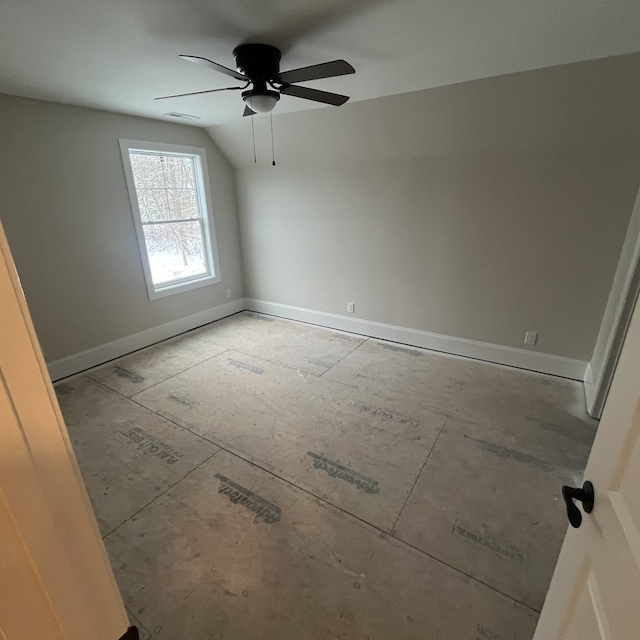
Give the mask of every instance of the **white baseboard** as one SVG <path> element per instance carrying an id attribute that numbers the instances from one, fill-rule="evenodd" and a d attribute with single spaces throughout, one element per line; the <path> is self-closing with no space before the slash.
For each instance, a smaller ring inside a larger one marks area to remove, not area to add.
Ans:
<path id="1" fill-rule="evenodd" d="M 239 299 L 189 316 L 172 321 L 78 353 L 52 362 L 47 364 L 51 380 L 56 381 L 109 361 L 145 347 L 239 312 L 245 309 L 245 299 Z"/>
<path id="2" fill-rule="evenodd" d="M 237 300 L 119 339 L 49 363 L 48 368 L 52 380 L 56 381 L 196 328 L 245 310 L 258 312 L 423 348 L 577 380 L 584 381 L 588 408 L 593 404 L 593 397 L 588 396 L 593 387 L 587 383 L 592 370 L 586 362 L 558 356 L 438 334 L 335 314 L 248 298 Z"/>
<path id="3" fill-rule="evenodd" d="M 438 334 L 335 314 L 247 298 L 245 302 L 245 309 L 300 321 L 437 351 L 558 376 L 583 381 L 588 362 L 558 356 Z"/>
<path id="4" fill-rule="evenodd" d="M 590 361 L 586 367 L 583 382 L 584 382 L 585 396 L 586 401 L 587 411 L 591 416 L 593 408 L 595 399 L 595 388 L 593 378 L 593 373 Z"/>

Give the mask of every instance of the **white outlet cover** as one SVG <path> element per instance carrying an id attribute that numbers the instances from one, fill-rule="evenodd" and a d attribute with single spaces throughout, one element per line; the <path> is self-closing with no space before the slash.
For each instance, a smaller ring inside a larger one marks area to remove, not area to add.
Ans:
<path id="1" fill-rule="evenodd" d="M 533 346 L 537 344 L 537 332 L 529 331 L 527 331 L 525 335 L 525 344 Z"/>

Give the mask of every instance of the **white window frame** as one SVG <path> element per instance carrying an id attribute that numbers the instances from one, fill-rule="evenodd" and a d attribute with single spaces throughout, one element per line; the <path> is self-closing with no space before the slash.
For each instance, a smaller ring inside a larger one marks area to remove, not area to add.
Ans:
<path id="1" fill-rule="evenodd" d="M 221 282 L 218 254 L 210 192 L 208 167 L 204 148 L 153 142 L 147 142 L 120 138 L 119 143 L 132 212 L 149 299 L 153 300 Z M 129 153 L 134 152 L 180 155 L 194 157 L 196 170 L 195 174 L 200 209 L 202 213 L 202 227 L 208 274 L 195 276 L 154 286 L 144 235 L 143 225 Z"/>

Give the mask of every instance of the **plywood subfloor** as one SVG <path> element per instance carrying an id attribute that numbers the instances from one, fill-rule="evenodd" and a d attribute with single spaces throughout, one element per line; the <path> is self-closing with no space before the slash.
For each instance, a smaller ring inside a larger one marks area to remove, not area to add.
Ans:
<path id="1" fill-rule="evenodd" d="M 560 486 L 579 481 L 597 425 L 586 416 L 581 383 L 444 355 L 245 312 L 132 355 L 57 385 L 58 396 L 131 619 L 151 640 L 252 639 L 434 640 L 492 638 L 530 640 L 566 528 Z"/>

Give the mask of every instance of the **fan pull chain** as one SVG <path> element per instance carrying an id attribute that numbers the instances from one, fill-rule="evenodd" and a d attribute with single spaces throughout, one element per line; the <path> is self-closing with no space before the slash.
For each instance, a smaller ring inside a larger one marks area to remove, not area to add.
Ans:
<path id="1" fill-rule="evenodd" d="M 251 114 L 252 132 L 253 142 L 254 162 L 255 163 L 257 163 L 256 149 L 255 134 L 254 120 L 254 116 L 255 115 Z"/>
<path id="2" fill-rule="evenodd" d="M 270 112 L 271 137 L 272 147 L 272 165 L 276 167 L 275 156 L 274 145 L 273 124 L 272 112 Z"/>

